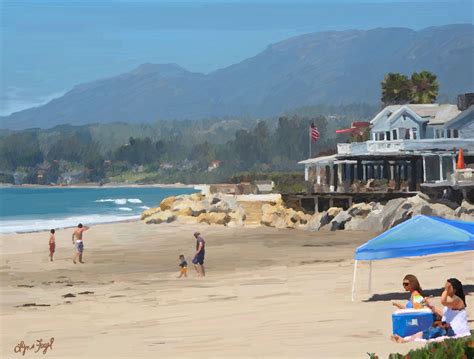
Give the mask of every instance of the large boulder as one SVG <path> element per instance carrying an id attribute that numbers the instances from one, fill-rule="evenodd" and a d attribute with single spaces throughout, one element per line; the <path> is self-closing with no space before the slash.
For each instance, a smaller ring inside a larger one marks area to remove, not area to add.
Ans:
<path id="1" fill-rule="evenodd" d="M 164 211 L 170 209 L 175 201 L 176 201 L 177 197 L 173 196 L 171 196 L 166 198 L 161 201 L 160 206 L 161 210 Z"/>
<path id="2" fill-rule="evenodd" d="M 367 226 L 366 223 L 368 220 L 367 218 L 359 217 L 354 217 L 351 219 L 352 220 L 344 224 L 345 230 L 357 231 L 366 230 L 367 230 Z"/>
<path id="3" fill-rule="evenodd" d="M 244 224 L 246 217 L 245 211 L 242 209 L 240 208 L 235 211 L 230 213 L 229 212 L 230 220 L 228 223 L 228 226 L 231 227 L 242 227 Z"/>
<path id="4" fill-rule="evenodd" d="M 228 214 L 224 213 L 219 213 L 213 212 L 211 213 L 203 213 L 197 217 L 197 221 L 198 223 L 217 224 L 224 225 L 228 223 L 231 219 L 231 218 Z"/>
<path id="5" fill-rule="evenodd" d="M 222 198 L 218 200 L 220 201 L 215 202 L 214 200 L 219 198 L 214 198 L 209 209 L 209 212 L 224 213 L 229 213 L 234 211 L 240 208 L 236 201 L 232 198 Z"/>
<path id="6" fill-rule="evenodd" d="M 318 212 L 320 213 L 316 213 L 310 217 L 307 224 L 306 229 L 310 231 L 319 231 L 319 230 L 321 226 L 321 220 L 325 215 L 326 217 L 326 212 Z"/>
<path id="7" fill-rule="evenodd" d="M 261 218 L 260 223 L 263 225 L 271 227 L 274 225 L 272 225 L 274 214 L 272 213 L 264 213 Z"/>
<path id="8" fill-rule="evenodd" d="M 171 204 L 171 210 L 175 211 L 178 214 L 189 216 L 197 217 L 201 214 L 206 212 L 206 208 L 204 205 L 203 201 L 193 201 L 188 198 L 183 198 L 183 199 L 176 201 Z"/>
<path id="9" fill-rule="evenodd" d="M 189 196 L 189 198 L 190 200 L 195 201 L 201 201 L 206 197 L 201 193 L 194 193 Z"/>
<path id="10" fill-rule="evenodd" d="M 161 211 L 161 209 L 160 207 L 156 207 L 154 208 L 150 208 L 144 211 L 141 216 L 141 220 L 143 220 L 147 218 L 156 213 Z"/>
<path id="11" fill-rule="evenodd" d="M 327 215 L 333 217 L 333 218 L 339 214 L 339 213 L 343 211 L 343 209 L 339 207 L 330 207 L 327 211 Z"/>
<path id="12" fill-rule="evenodd" d="M 474 221 L 474 205 L 470 203 L 465 200 L 464 199 L 462 203 L 461 204 L 454 212 L 455 217 L 465 221 Z"/>
<path id="13" fill-rule="evenodd" d="M 320 229 L 330 229 L 330 227 L 324 227 L 328 224 L 344 209 L 337 207 L 330 207 L 325 213 L 325 215 L 321 218 L 320 225 Z"/>
<path id="14" fill-rule="evenodd" d="M 455 211 L 454 211 L 448 206 L 444 204 L 439 203 L 435 203 L 430 205 L 431 211 L 432 211 L 432 215 L 444 218 L 451 219 L 456 219 Z"/>
<path id="15" fill-rule="evenodd" d="M 397 198 L 387 202 L 385 206 L 380 206 L 372 211 L 367 218 L 370 219 L 368 223 L 370 227 L 362 230 L 368 230 L 372 227 L 374 231 L 379 232 L 384 231 L 392 227 L 393 222 L 401 218 L 395 219 L 395 217 L 401 212 L 406 210 L 401 208 L 402 204 L 405 202 L 405 198 Z M 401 217 L 406 216 L 404 213 Z"/>
<path id="16" fill-rule="evenodd" d="M 153 224 L 168 223 L 172 222 L 176 219 L 176 215 L 171 211 L 168 210 L 164 211 L 160 211 L 156 213 L 145 219 L 145 223 L 148 224 Z"/>
<path id="17" fill-rule="evenodd" d="M 271 215 L 278 211 L 280 206 L 274 205 L 268 203 L 264 203 L 262 206 L 262 214 L 265 215 Z"/>
<path id="18" fill-rule="evenodd" d="M 273 227 L 281 229 L 287 228 L 285 229 L 294 229 L 295 227 L 295 222 L 292 222 L 288 216 L 280 216 L 274 213 L 272 223 L 272 227 Z"/>
<path id="19" fill-rule="evenodd" d="M 348 212 L 349 211 L 343 211 L 334 217 L 334 218 L 331 222 L 331 226 L 330 230 L 332 231 L 341 230 L 345 229 L 345 224 L 350 221 L 351 221 L 352 217 Z"/>
<path id="20" fill-rule="evenodd" d="M 191 208 L 187 207 L 185 207 L 173 212 L 176 216 L 181 217 L 192 216 L 193 212 Z"/>
<path id="21" fill-rule="evenodd" d="M 183 199 L 177 200 L 175 201 L 170 204 L 170 208 L 169 209 L 176 212 L 189 208 L 196 203 L 188 198 L 181 198 Z"/>
<path id="22" fill-rule="evenodd" d="M 373 209 L 376 203 L 372 202 L 370 203 L 357 203 L 352 205 L 347 211 L 350 216 L 355 217 L 361 217 L 365 218 Z"/>

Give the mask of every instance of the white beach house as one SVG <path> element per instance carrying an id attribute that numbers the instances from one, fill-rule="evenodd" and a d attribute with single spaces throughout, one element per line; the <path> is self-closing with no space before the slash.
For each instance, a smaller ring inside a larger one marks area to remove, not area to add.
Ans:
<path id="1" fill-rule="evenodd" d="M 474 184 L 471 178 L 472 170 L 467 169 L 462 174 L 456 173 L 456 160 L 461 148 L 467 165 L 474 164 L 474 94 L 459 95 L 457 105 L 447 104 L 415 104 L 387 106 L 370 121 L 370 140 L 363 142 L 343 143 L 337 144 L 337 155 L 306 159 L 298 163 L 305 165 L 305 179 L 309 185 L 311 193 L 351 193 L 369 189 L 374 191 L 379 184 L 381 191 L 419 191 L 422 184 L 453 185 L 462 180 L 468 186 Z"/>

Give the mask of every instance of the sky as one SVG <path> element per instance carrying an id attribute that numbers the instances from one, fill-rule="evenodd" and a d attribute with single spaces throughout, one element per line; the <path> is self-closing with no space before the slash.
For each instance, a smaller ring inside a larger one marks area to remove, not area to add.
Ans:
<path id="1" fill-rule="evenodd" d="M 207 0 L 182 1 L 138 0 L 0 0 L 0 116 L 42 104 L 60 96 L 78 84 L 117 75 L 131 70 L 143 63 L 175 63 L 191 71 L 207 73 L 254 56 L 271 44 L 293 36 L 311 32 L 384 27 L 405 27 L 415 29 L 457 23 L 473 23 L 474 0 L 427 1 L 391 0 L 327 0 L 323 1 L 295 0 L 255 0 L 251 1 Z"/>

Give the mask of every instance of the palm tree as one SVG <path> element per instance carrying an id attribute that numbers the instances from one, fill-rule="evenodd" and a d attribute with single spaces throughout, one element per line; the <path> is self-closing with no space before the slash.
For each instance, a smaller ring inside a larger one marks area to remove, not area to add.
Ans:
<path id="1" fill-rule="evenodd" d="M 429 104 L 434 103 L 437 97 L 439 89 L 439 84 L 437 80 L 437 76 L 432 73 L 428 71 L 422 71 L 419 73 L 415 72 L 412 74 L 410 82 L 411 82 L 410 102 L 420 104 Z"/>
<path id="2" fill-rule="evenodd" d="M 400 104 L 404 104 L 410 102 L 410 81 L 407 76 L 403 75 L 399 73 L 388 73 L 384 78 L 381 84 L 382 90 L 382 96 L 381 100 L 384 105 Z"/>

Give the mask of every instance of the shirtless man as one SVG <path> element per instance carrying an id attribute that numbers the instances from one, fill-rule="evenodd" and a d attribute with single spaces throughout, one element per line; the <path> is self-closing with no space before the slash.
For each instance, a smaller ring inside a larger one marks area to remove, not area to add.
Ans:
<path id="1" fill-rule="evenodd" d="M 88 230 L 90 228 L 86 226 L 84 226 L 80 223 L 75 230 L 72 236 L 72 241 L 77 251 L 74 256 L 73 261 L 75 265 L 76 263 L 76 259 L 79 258 L 79 262 L 83 264 L 82 257 L 84 248 L 83 241 L 83 232 Z"/>

